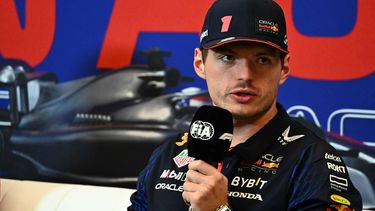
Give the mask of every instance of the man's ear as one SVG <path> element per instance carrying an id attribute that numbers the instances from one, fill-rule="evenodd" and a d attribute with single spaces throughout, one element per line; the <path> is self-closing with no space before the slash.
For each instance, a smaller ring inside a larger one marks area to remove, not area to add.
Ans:
<path id="1" fill-rule="evenodd" d="M 280 85 L 284 83 L 287 79 L 289 77 L 290 71 L 289 60 L 290 62 L 290 56 L 291 55 L 287 54 L 284 59 L 283 65 L 281 71 L 281 75 L 279 83 Z"/>
<path id="2" fill-rule="evenodd" d="M 194 53 L 194 60 L 193 65 L 196 73 L 200 78 L 205 79 L 204 60 L 203 62 L 202 52 L 199 48 L 195 48 Z"/>

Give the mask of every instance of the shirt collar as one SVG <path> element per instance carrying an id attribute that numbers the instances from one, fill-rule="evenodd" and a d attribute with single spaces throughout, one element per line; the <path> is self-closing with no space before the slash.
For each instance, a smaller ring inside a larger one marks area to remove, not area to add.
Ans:
<path id="1" fill-rule="evenodd" d="M 282 105 L 277 103 L 277 108 L 278 112 L 268 123 L 255 134 L 248 139 L 243 143 L 239 144 L 232 149 L 232 152 L 249 161 L 256 161 L 270 146 L 276 142 L 278 138 L 286 128 L 290 125 L 291 121 L 290 117 L 282 106 Z"/>

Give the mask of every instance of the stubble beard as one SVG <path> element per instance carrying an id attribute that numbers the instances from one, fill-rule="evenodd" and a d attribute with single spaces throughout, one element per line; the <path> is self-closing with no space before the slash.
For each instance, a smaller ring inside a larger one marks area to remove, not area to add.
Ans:
<path id="1" fill-rule="evenodd" d="M 243 122 L 255 122 L 260 119 L 269 112 L 273 105 L 274 105 L 275 101 L 267 102 L 267 100 L 259 102 L 255 101 L 250 104 L 236 104 L 232 105 L 230 102 L 226 102 L 225 99 L 221 99 L 221 103 L 214 103 L 214 105 L 216 105 L 220 107 L 228 110 L 232 113 L 233 119 L 234 121 Z"/>
<path id="2" fill-rule="evenodd" d="M 272 104 L 267 104 L 263 106 L 254 106 L 245 110 L 245 111 L 236 112 L 232 112 L 233 119 L 236 121 L 245 122 L 243 121 L 251 122 L 255 122 L 263 117 L 271 108 Z"/>

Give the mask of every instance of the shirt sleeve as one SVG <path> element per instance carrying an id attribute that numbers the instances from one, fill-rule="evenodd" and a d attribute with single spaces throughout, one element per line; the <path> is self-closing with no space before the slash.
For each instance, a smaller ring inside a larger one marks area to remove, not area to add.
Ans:
<path id="1" fill-rule="evenodd" d="M 290 183 L 291 187 L 290 189 L 289 206 L 288 210 L 307 210 L 311 211 L 320 210 L 328 211 L 341 210 L 349 211 L 354 210 L 362 210 L 362 201 L 359 191 L 353 186 L 343 159 L 339 155 L 337 151 L 333 148 L 322 146 L 315 144 L 308 148 L 301 156 L 292 174 L 292 179 Z"/>
<path id="2" fill-rule="evenodd" d="M 162 151 L 162 149 L 165 144 L 156 149 L 152 154 L 149 159 L 148 163 L 144 169 L 142 170 L 138 176 L 137 185 L 137 191 L 132 194 L 130 199 L 131 203 L 131 207 L 128 207 L 128 211 L 147 211 L 148 209 L 147 185 L 149 176 L 154 166 L 156 161 L 159 157 Z"/>

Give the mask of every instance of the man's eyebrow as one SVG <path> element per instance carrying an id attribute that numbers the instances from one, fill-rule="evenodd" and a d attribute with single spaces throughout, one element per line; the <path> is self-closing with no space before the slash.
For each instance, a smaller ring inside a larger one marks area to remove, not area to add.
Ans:
<path id="1" fill-rule="evenodd" d="M 265 55 L 268 56 L 266 55 L 271 56 L 278 57 L 278 51 L 273 49 L 263 49 L 261 50 L 254 55 L 259 56 L 263 56 Z"/>
<path id="2" fill-rule="evenodd" d="M 225 46 L 220 46 L 218 47 L 214 48 L 216 49 L 211 49 L 216 53 L 224 53 L 235 54 L 236 52 L 230 48 Z"/>
<path id="3" fill-rule="evenodd" d="M 277 57 L 277 53 L 273 52 L 259 52 L 254 55 L 259 56 L 268 56 Z"/>
<path id="4" fill-rule="evenodd" d="M 265 48 L 258 49 L 256 53 L 253 55 L 260 56 L 272 56 L 277 57 L 279 56 L 278 52 L 279 51 L 275 49 L 270 47 L 263 47 Z M 238 54 L 237 53 L 234 49 L 225 45 L 221 46 L 219 46 L 213 49 L 212 49 L 214 53 L 220 53 L 218 54 L 227 53 L 234 55 Z"/>

